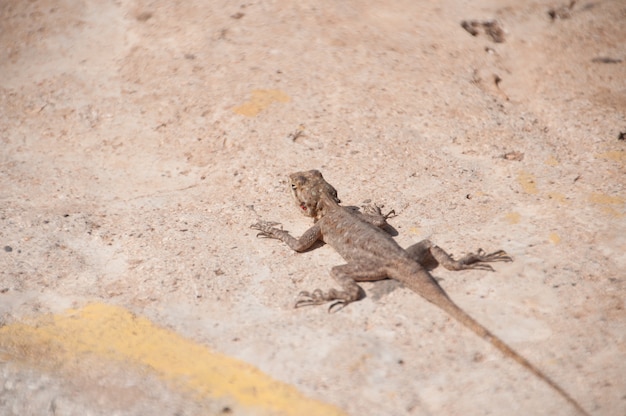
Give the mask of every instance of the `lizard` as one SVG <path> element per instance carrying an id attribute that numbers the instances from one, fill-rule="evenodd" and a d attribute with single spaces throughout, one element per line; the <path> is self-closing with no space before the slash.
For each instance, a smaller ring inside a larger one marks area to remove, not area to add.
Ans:
<path id="1" fill-rule="evenodd" d="M 259 221 L 250 227 L 258 231 L 257 237 L 279 239 L 297 252 L 307 251 L 318 239 L 332 246 L 348 263 L 331 268 L 330 274 L 342 289 L 304 291 L 299 294 L 295 307 L 324 304 L 330 302 L 329 313 L 337 306 L 341 309 L 350 303 L 361 299 L 366 295 L 357 282 L 374 281 L 391 278 L 398 281 L 444 311 L 460 323 L 491 344 L 507 357 L 517 362 L 556 391 L 581 414 L 589 415 L 580 404 L 552 379 L 463 310 L 449 296 L 429 272 L 440 265 L 450 270 L 479 269 L 493 271 L 490 262 L 508 262 L 513 260 L 503 249 L 489 254 L 480 249 L 457 260 L 429 240 L 424 240 L 403 250 L 383 228 L 387 225 L 387 220 L 393 212 L 383 215 L 377 205 L 366 206 L 362 213 L 355 208 L 342 206 L 335 188 L 326 181 L 317 169 L 289 174 L 290 189 L 296 203 L 303 215 L 314 218 L 314 224 L 299 238 L 293 237 L 276 222 Z"/>

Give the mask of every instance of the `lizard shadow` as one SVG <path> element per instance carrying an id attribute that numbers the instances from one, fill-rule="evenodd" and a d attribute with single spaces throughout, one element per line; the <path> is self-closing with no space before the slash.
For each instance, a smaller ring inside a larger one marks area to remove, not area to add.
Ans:
<path id="1" fill-rule="evenodd" d="M 399 235 L 399 233 L 394 227 L 389 224 L 387 224 L 381 228 L 384 231 L 393 237 L 395 237 Z"/>
<path id="2" fill-rule="evenodd" d="M 307 253 L 315 250 L 328 244 L 321 240 L 317 240 L 316 242 L 312 244 L 309 248 L 308 248 L 301 252 L 303 253 Z"/>
<path id="3" fill-rule="evenodd" d="M 372 299 L 376 301 L 382 299 L 399 288 L 403 288 L 407 287 L 403 283 L 393 279 L 389 278 L 385 278 L 377 281 L 369 282 L 371 286 L 368 290 L 369 295 Z M 434 276 L 432 277 L 438 282 L 445 280 Z M 369 296 L 365 293 L 363 297 Z"/>

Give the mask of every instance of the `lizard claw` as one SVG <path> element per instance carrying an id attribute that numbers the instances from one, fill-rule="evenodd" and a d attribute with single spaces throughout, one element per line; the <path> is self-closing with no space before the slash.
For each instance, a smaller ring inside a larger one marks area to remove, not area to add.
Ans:
<path id="1" fill-rule="evenodd" d="M 482 263 L 477 262 L 477 263 L 470 264 L 465 266 L 466 269 L 479 270 L 491 271 L 491 272 L 495 271 L 493 267 L 490 265 Z"/>
<path id="2" fill-rule="evenodd" d="M 502 250 L 487 254 L 482 248 L 479 248 L 476 253 L 471 253 L 465 256 L 460 262 L 463 266 L 464 269 L 472 269 L 479 270 L 494 271 L 493 267 L 485 263 L 498 262 L 510 262 L 514 260 L 504 251 Z"/>
<path id="3" fill-rule="evenodd" d="M 395 217 L 397 215 L 393 209 L 386 214 L 382 214 L 381 207 L 383 207 L 378 205 L 374 203 L 372 204 L 362 205 L 361 207 L 364 214 L 377 217 L 381 217 L 385 220 Z"/>
<path id="4" fill-rule="evenodd" d="M 255 224 L 253 224 L 249 227 L 252 229 L 258 230 L 256 237 L 267 238 L 276 238 L 275 235 L 276 231 L 282 231 L 282 226 L 279 222 L 260 221 Z M 280 230 L 274 227 L 278 225 L 281 225 Z"/>
<path id="5" fill-rule="evenodd" d="M 260 221 L 250 226 L 251 229 L 261 230 L 261 231 L 281 224 L 277 222 L 267 221 Z"/>
<path id="6" fill-rule="evenodd" d="M 349 302 L 342 300 L 338 300 L 330 305 L 328 309 L 328 313 L 334 313 L 338 312 L 348 305 Z"/>
<path id="7" fill-rule="evenodd" d="M 325 294 L 319 289 L 317 289 L 311 293 L 306 291 L 299 292 L 298 299 L 295 304 L 294 308 L 298 308 L 304 306 L 319 305 L 331 301 L 335 301 L 330 305 L 328 309 L 328 313 L 335 313 L 341 310 L 352 301 L 342 299 L 338 299 L 331 294 Z"/>
<path id="8" fill-rule="evenodd" d="M 503 250 L 499 250 L 490 254 L 486 254 L 483 249 L 479 248 L 477 252 L 477 256 L 480 257 L 478 261 L 487 262 L 511 262 L 514 260 Z"/>
<path id="9" fill-rule="evenodd" d="M 298 298 L 293 308 L 298 308 L 304 306 L 318 305 L 326 302 L 326 301 L 322 292 L 320 289 L 316 289 L 313 293 L 307 291 L 303 291 L 299 293 Z"/>

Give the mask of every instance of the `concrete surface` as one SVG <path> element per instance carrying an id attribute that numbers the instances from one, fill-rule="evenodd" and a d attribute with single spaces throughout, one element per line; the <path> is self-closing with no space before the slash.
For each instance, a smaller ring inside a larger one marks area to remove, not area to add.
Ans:
<path id="1" fill-rule="evenodd" d="M 458 304 L 557 381 L 593 415 L 626 415 L 626 285 L 626 140 L 626 72 L 626 3 L 618 0 L 579 2 L 552 20 L 548 12 L 568 4 L 555 1 L 269 1 L 246 3 L 219 1 L 6 1 L 0 2 L 0 364 L 0 413 L 10 415 L 113 415 L 300 414 L 304 402 L 312 414 L 387 415 L 568 415 L 574 412 L 552 389 L 413 293 L 391 282 L 364 284 L 367 298 L 329 316 L 325 307 L 292 309 L 298 291 L 333 286 L 328 270 L 343 260 L 327 246 L 298 255 L 276 241 L 257 239 L 248 226 L 259 219 L 280 221 L 291 233 L 300 234 L 311 224 L 292 206 L 285 175 L 296 170 L 319 168 L 348 205 L 372 200 L 399 214 L 391 221 L 403 246 L 427 237 L 456 255 L 479 248 L 507 250 L 516 261 L 496 266 L 496 272 L 436 270 L 434 274 Z M 483 32 L 474 37 L 461 27 L 461 20 L 498 20 L 506 39 L 498 44 Z M 198 387 L 193 380 L 209 380 L 223 368 L 237 368 L 224 393 L 219 382 Z M 120 348 L 99 331 L 103 323 L 121 339 L 141 338 L 140 346 Z M 260 394 L 261 379 L 288 393 Z M 205 368 L 207 357 L 224 357 L 217 369 Z M 239 384 L 247 372 L 257 374 L 249 386 Z M 137 322 L 146 322 L 146 333 L 132 329 Z M 167 356 L 171 343 L 186 345 Z"/>

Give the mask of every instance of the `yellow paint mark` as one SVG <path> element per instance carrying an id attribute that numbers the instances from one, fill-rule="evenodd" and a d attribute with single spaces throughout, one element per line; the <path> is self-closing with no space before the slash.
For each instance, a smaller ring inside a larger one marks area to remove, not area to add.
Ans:
<path id="1" fill-rule="evenodd" d="M 295 387 L 273 380 L 251 365 L 217 353 L 165 329 L 156 326 L 146 318 L 136 316 L 122 308 L 103 304 L 95 303 L 78 310 L 70 310 L 60 315 L 46 315 L 25 323 L 14 323 L 0 328 L 0 350 L 3 356 L 36 364 L 43 360 L 53 368 L 58 368 L 70 362 L 80 361 L 87 354 L 94 354 L 98 357 L 124 364 L 129 363 L 151 369 L 164 379 L 186 387 L 204 397 L 231 397 L 243 406 L 254 409 L 255 414 L 266 415 L 346 415 L 340 409 L 305 397 Z"/>
<path id="2" fill-rule="evenodd" d="M 415 235 L 420 235 L 421 231 L 419 227 L 410 227 L 409 229 L 409 233 Z"/>
<path id="3" fill-rule="evenodd" d="M 592 193 L 589 197 L 589 201 L 596 204 L 601 205 L 601 209 L 607 214 L 613 217 L 620 218 L 626 216 L 626 213 L 617 209 L 613 205 L 621 205 L 625 203 L 625 198 L 618 196 L 613 196 L 607 195 L 603 193 Z"/>
<path id="4" fill-rule="evenodd" d="M 547 194 L 549 198 L 558 201 L 559 203 L 563 203 L 567 202 L 566 197 L 564 194 L 557 192 L 550 192 Z"/>
<path id="5" fill-rule="evenodd" d="M 600 158 L 605 159 L 617 161 L 626 161 L 626 151 L 616 150 L 612 151 L 609 151 L 595 155 L 596 158 Z"/>
<path id="6" fill-rule="evenodd" d="M 511 224 L 517 224 L 519 223 L 521 219 L 521 215 L 519 213 L 515 212 L 510 212 L 505 215 L 505 219 Z"/>
<path id="7" fill-rule="evenodd" d="M 605 205 L 616 204 L 622 204 L 626 201 L 623 197 L 607 195 L 603 193 L 592 193 L 589 198 L 589 201 L 593 203 Z"/>
<path id="8" fill-rule="evenodd" d="M 518 175 L 517 179 L 523 190 L 525 192 L 528 194 L 537 194 L 538 192 L 536 184 L 535 176 L 527 172 L 522 171 Z"/>
<path id="9" fill-rule="evenodd" d="M 555 158 L 552 156 L 550 156 L 545 162 L 546 165 L 551 166 L 557 166 L 559 165 L 559 161 Z"/>
<path id="10" fill-rule="evenodd" d="M 602 206 L 601 209 L 603 212 L 612 217 L 621 218 L 626 216 L 626 212 L 622 212 L 610 206 Z"/>
<path id="11" fill-rule="evenodd" d="M 275 102 L 281 102 L 283 103 L 288 102 L 292 99 L 286 94 L 279 90 L 256 90 L 252 91 L 250 100 L 232 109 L 235 113 L 249 117 L 253 117 L 268 107 Z"/>
<path id="12" fill-rule="evenodd" d="M 556 233 L 555 234 L 554 232 L 549 234 L 549 239 L 554 245 L 559 244 L 561 240 L 560 236 Z"/>

